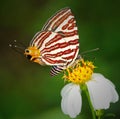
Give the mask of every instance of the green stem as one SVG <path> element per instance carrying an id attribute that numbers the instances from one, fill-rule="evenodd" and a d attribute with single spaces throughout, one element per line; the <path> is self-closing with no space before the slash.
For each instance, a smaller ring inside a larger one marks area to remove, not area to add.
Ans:
<path id="1" fill-rule="evenodd" d="M 93 119 L 96 119 L 95 111 L 94 110 L 90 97 L 87 86 L 85 84 L 84 86 L 84 90 L 86 95 L 88 99 L 89 104 L 92 114 Z"/>

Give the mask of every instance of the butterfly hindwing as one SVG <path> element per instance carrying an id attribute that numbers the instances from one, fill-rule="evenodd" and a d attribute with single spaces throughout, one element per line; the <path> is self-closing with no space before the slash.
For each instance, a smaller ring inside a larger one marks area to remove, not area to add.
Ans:
<path id="1" fill-rule="evenodd" d="M 68 67 L 62 65 L 58 65 L 56 66 L 52 66 L 51 71 L 50 69 L 50 74 L 51 76 L 55 76 Z M 72 62 L 72 66 L 73 68 L 76 64 L 76 62 L 77 64 L 82 57 L 80 56 L 82 55 L 78 55 L 74 62 L 73 64 Z"/>

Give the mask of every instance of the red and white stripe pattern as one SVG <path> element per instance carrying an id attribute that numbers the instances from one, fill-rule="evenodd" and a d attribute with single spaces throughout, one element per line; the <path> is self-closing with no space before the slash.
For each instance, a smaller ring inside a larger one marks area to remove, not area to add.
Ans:
<path id="1" fill-rule="evenodd" d="M 73 64 L 78 55 L 79 49 L 79 44 L 78 39 L 79 41 L 78 31 L 76 26 L 76 22 L 74 18 L 74 16 L 69 8 L 64 8 L 59 11 L 48 20 L 42 29 L 42 31 L 37 33 L 33 38 L 30 44 L 30 46 L 36 46 L 40 51 L 40 59 L 44 64 L 53 66 L 52 70 L 51 71 L 51 75 L 55 75 L 61 71 L 62 70 Z"/>

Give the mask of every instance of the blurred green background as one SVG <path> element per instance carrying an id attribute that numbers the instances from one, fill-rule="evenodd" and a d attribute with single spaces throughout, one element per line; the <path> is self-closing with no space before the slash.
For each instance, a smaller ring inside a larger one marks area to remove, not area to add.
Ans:
<path id="1" fill-rule="evenodd" d="M 87 54 L 85 57 L 94 60 L 95 64 L 98 67 L 95 72 L 100 72 L 110 79 L 116 86 L 116 90 L 120 93 L 120 43 L 120 0 L 95 0 L 91 1 L 87 0 L 62 0 L 58 1 L 54 0 L 7 0 L 2 0 L 0 3 L 0 119 L 69 119 L 69 117 L 64 115 L 61 111 L 60 104 L 61 98 L 60 93 L 61 89 L 64 85 L 64 82 L 61 78 L 62 74 L 52 78 L 49 74 L 50 67 L 44 67 L 34 63 L 29 62 L 24 56 L 17 53 L 7 46 L 14 40 L 21 42 L 27 46 L 34 35 L 38 30 L 39 32 L 47 19 L 57 11 L 62 8 L 66 7 L 70 7 L 74 13 L 79 31 L 80 39 L 80 52 L 81 52 L 99 47 L 100 49 L 99 51 Z M 86 98 L 83 94 L 83 100 L 82 113 L 78 117 L 78 119 L 89 119 L 91 115 Z M 115 119 L 120 119 L 120 102 L 119 102 L 110 105 L 112 106 L 105 112 L 111 112 L 117 115 L 116 116 Z"/>

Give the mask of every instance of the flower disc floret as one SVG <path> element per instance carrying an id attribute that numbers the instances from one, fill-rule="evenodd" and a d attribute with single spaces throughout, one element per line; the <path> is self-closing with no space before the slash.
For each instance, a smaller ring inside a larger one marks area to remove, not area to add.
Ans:
<path id="1" fill-rule="evenodd" d="M 92 62 L 88 61 L 84 61 L 83 59 L 81 60 L 73 67 L 72 66 L 68 68 L 67 68 L 65 72 L 66 72 L 63 77 L 65 79 L 70 82 L 72 82 L 78 84 L 82 84 L 86 82 L 91 79 L 91 76 L 95 67 Z"/>

